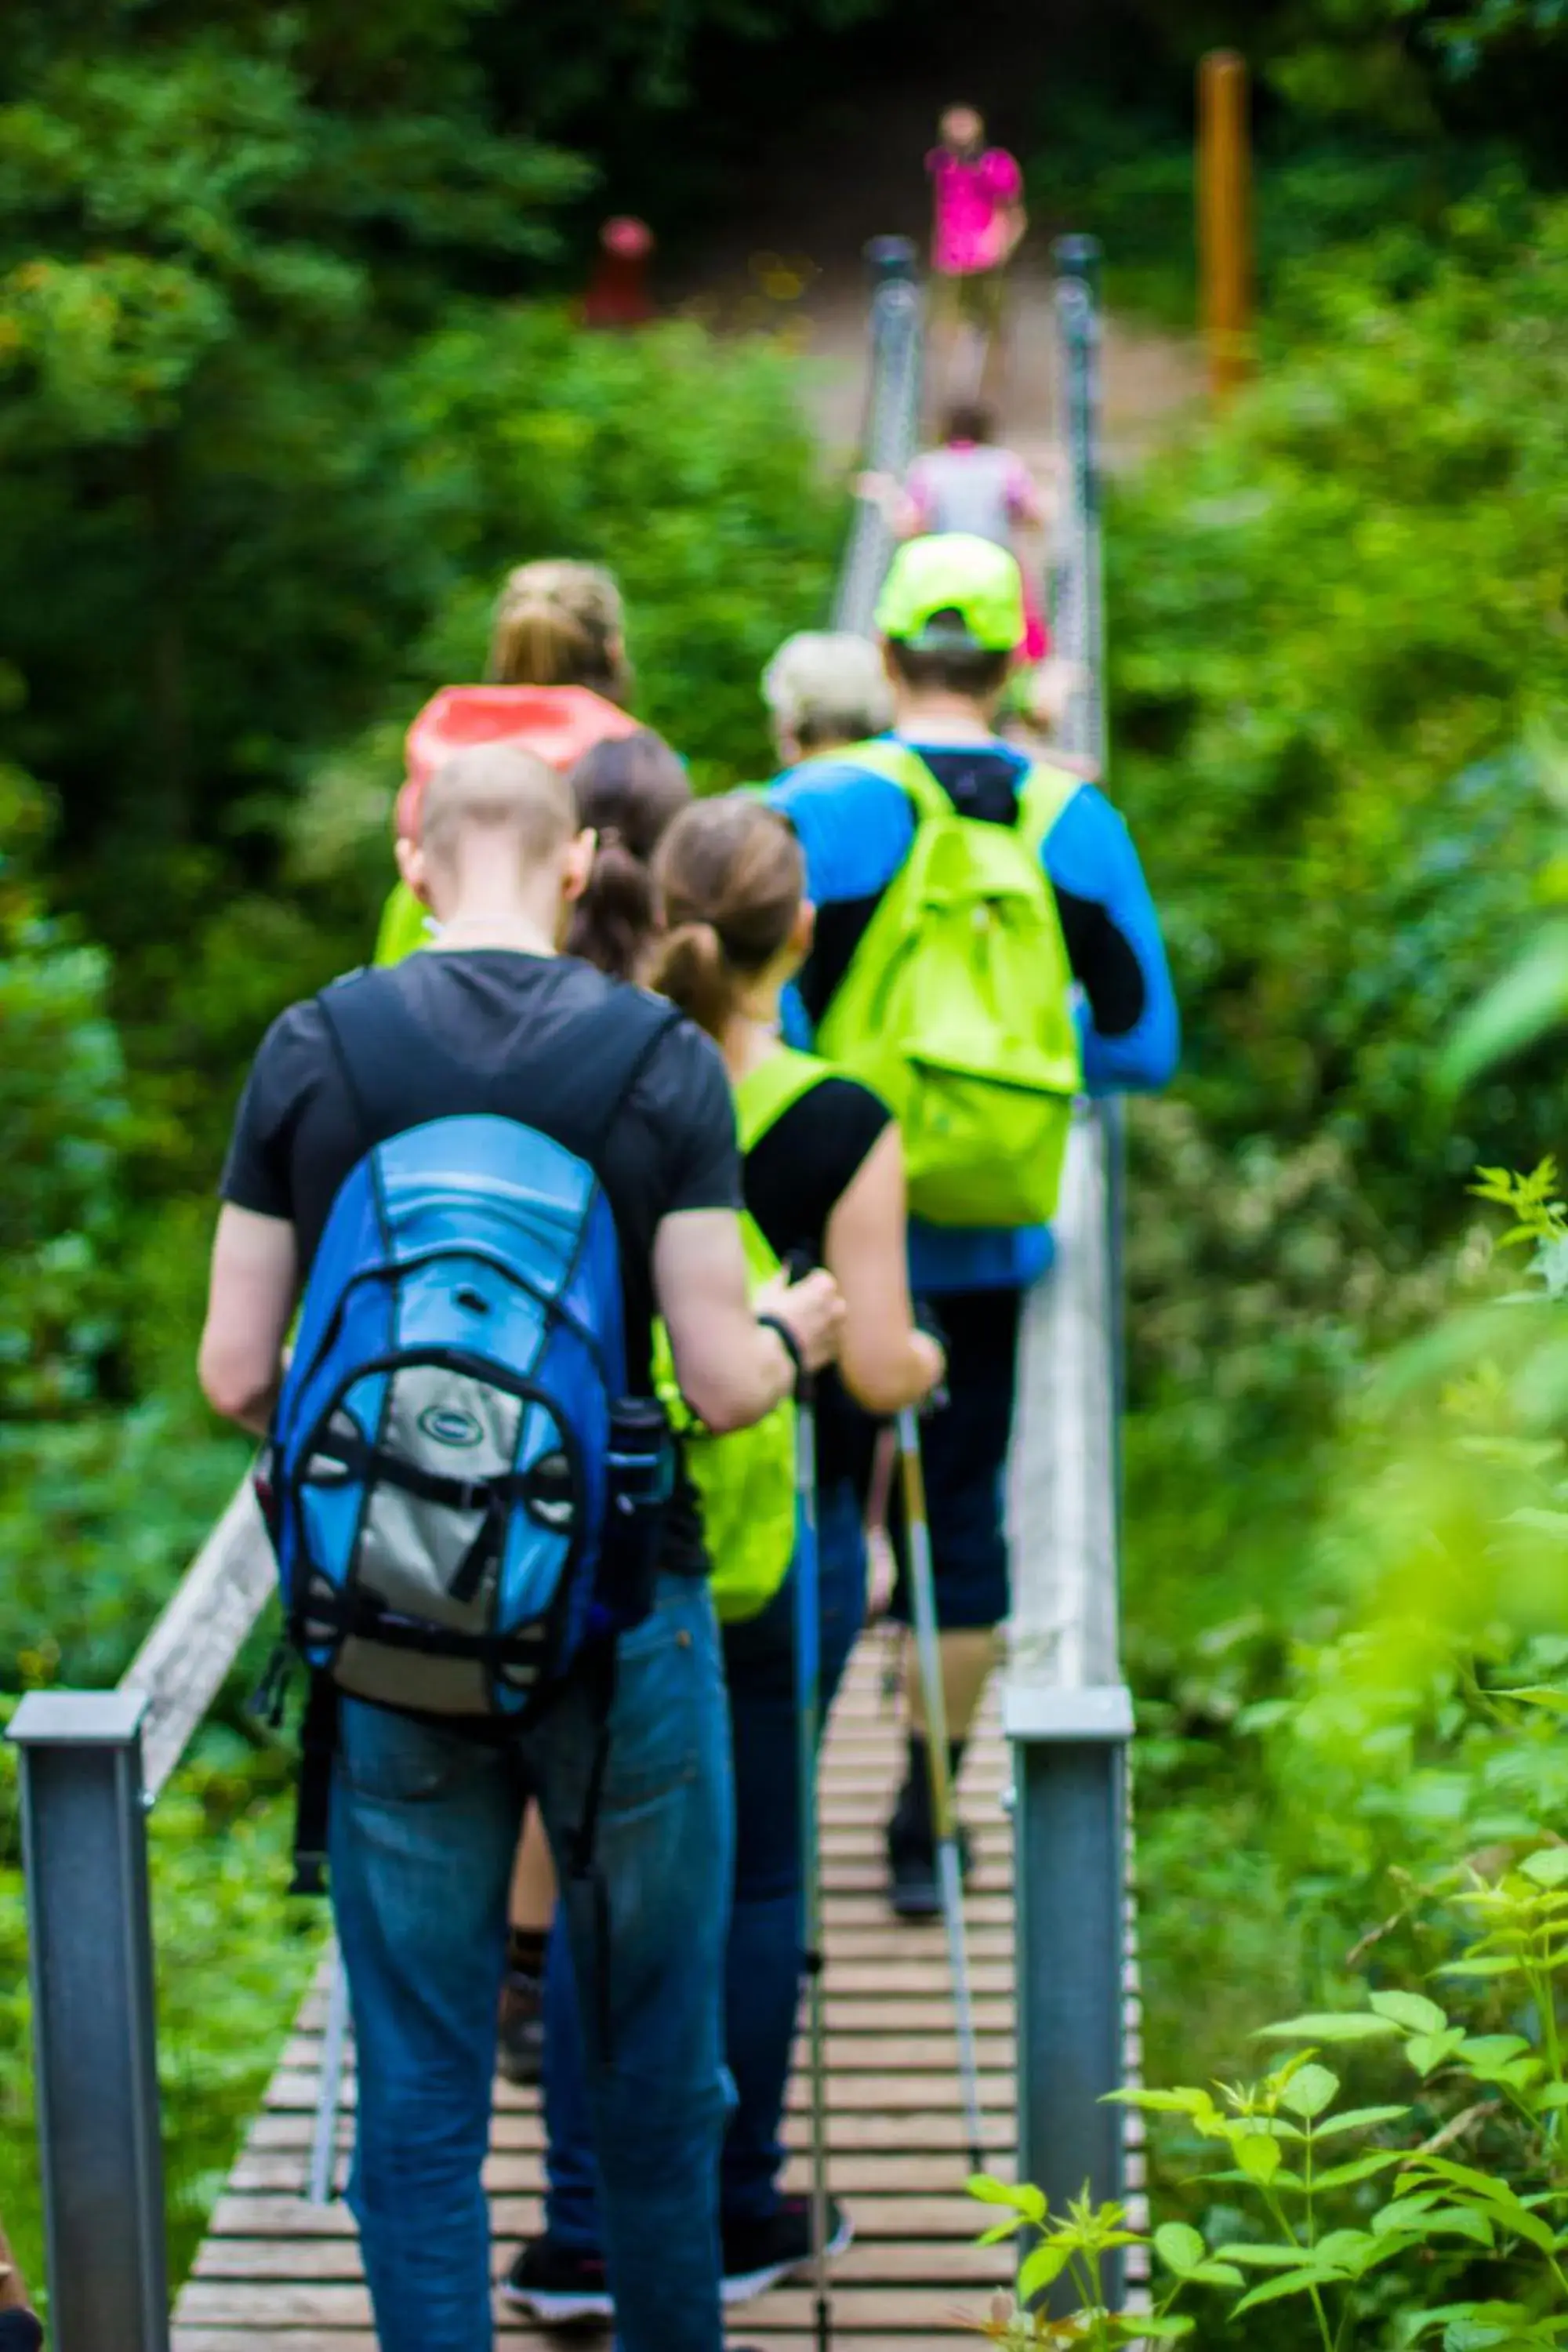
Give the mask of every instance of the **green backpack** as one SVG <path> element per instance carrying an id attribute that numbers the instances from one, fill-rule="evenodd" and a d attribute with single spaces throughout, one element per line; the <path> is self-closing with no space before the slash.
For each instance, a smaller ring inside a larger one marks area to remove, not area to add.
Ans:
<path id="1" fill-rule="evenodd" d="M 679 1392 L 667 1332 L 661 1322 L 655 1328 L 654 1377 L 657 1392 L 683 1444 L 686 1465 L 701 1502 L 706 1539 L 713 1563 L 711 1591 L 721 1623 L 738 1623 L 758 1615 L 778 1591 L 787 1574 L 796 1544 L 796 1412 L 793 1399 L 786 1399 L 752 1427 L 716 1437 L 705 1431 Z M 786 1049 L 749 1073 L 734 1088 L 739 1142 L 744 1157 L 795 1102 L 830 1074 L 825 1062 Z M 753 1293 L 779 1274 L 780 1263 L 755 1221 L 742 1210 L 740 1225 Z"/>
<path id="2" fill-rule="evenodd" d="M 905 1148 L 910 1211 L 938 1226 L 1018 1228 L 1047 1223 L 1056 1210 L 1073 1098 L 1082 1087 L 1081 1057 L 1072 1004 L 1073 980 L 1054 894 L 1041 862 L 1044 838 L 1079 782 L 1042 764 L 1028 772 L 1013 827 L 963 817 L 919 754 L 894 740 L 872 740 L 837 756 L 896 782 L 913 803 L 917 831 L 908 857 L 879 904 L 820 1026 L 822 1054 L 880 1095 L 899 1118 Z"/>

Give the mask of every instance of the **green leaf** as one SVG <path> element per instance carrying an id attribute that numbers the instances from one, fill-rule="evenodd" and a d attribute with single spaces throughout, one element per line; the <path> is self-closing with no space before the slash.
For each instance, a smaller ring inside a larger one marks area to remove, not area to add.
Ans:
<path id="1" fill-rule="evenodd" d="M 1273 2180 L 1282 2163 L 1282 2152 L 1279 2142 L 1270 2137 L 1254 2132 L 1237 2136 L 1234 2147 L 1236 2161 L 1247 2178 L 1261 2187 L 1266 2187 Z"/>
<path id="2" fill-rule="evenodd" d="M 1568 1715 L 1568 1688 L 1544 1685 L 1534 1685 L 1498 1690 L 1493 1696 L 1532 1705 L 1559 1715 Z"/>
<path id="3" fill-rule="evenodd" d="M 1188 2224 L 1171 2222 L 1163 2225 L 1154 2231 L 1153 2245 L 1162 2261 L 1178 2277 L 1188 2277 L 1206 2257 L 1207 2250 L 1201 2233 Z"/>
<path id="4" fill-rule="evenodd" d="M 1298 2070 L 1280 2094 L 1281 2103 L 1290 2113 L 1308 2120 L 1316 2117 L 1331 2105 L 1341 2087 L 1340 2078 L 1325 2067 L 1309 2063 Z"/>
<path id="5" fill-rule="evenodd" d="M 1413 2033 L 1405 2042 L 1404 2055 L 1423 2079 L 1459 2050 L 1464 2041 L 1463 2029 L 1457 2027 L 1446 2027 L 1441 2032 Z"/>
<path id="6" fill-rule="evenodd" d="M 1018 2298 L 1026 2303 L 1045 2288 L 1054 2283 L 1067 2266 L 1074 2249 L 1062 2240 L 1052 2240 L 1037 2247 L 1026 2259 L 1019 2270 L 1017 2286 Z"/>
<path id="7" fill-rule="evenodd" d="M 1298 2266 L 1254 2289 L 1236 2305 L 1234 2317 L 1261 2305 L 1298 2294 L 1305 2294 L 1315 2287 L 1331 2286 L 1339 2283 L 1338 2273 L 1307 2264 Z"/>
<path id="8" fill-rule="evenodd" d="M 1417 1993 L 1394 1990 L 1373 1992 L 1370 1997 L 1370 2007 L 1374 2012 L 1414 2033 L 1431 2034 L 1442 2032 L 1448 2022 L 1446 2012 L 1432 2000 Z"/>
<path id="9" fill-rule="evenodd" d="M 1316 2176 L 1315 2188 L 1319 2189 L 1332 2189 L 1354 2185 L 1405 2163 L 1407 2159 L 1407 2151 L 1384 2150 L 1373 2152 L 1325 2170 Z"/>
<path id="10" fill-rule="evenodd" d="M 1437 1064 L 1436 1087 L 1443 1097 L 1456 1096 L 1485 1069 L 1517 1053 L 1552 1029 L 1568 1012 L 1568 927 L 1554 922 L 1542 929 L 1510 971 L 1481 996 L 1460 1022 Z"/>
<path id="11" fill-rule="evenodd" d="M 1241 2242 L 1229 2242 L 1215 2249 L 1215 2258 L 1224 2262 L 1258 2268 L 1296 2268 L 1302 2263 L 1304 2251 L 1300 2245 Z"/>
<path id="12" fill-rule="evenodd" d="M 1016 2210 L 1021 2221 L 1043 2225 L 1047 2212 L 1047 2200 L 1038 2189 L 1029 2184 L 1010 2184 L 990 2175 L 975 2174 L 969 2177 L 966 2185 L 967 2194 L 978 2202 L 1004 2206 Z"/>
<path id="13" fill-rule="evenodd" d="M 1554 1888 L 1568 1885 L 1568 1845 L 1558 1845 L 1540 1850 L 1524 1858 L 1519 1866 L 1522 1874 L 1542 1887 Z"/>
<path id="14" fill-rule="evenodd" d="M 1193 2332 L 1196 2323 L 1191 2315 L 1173 2314 L 1141 2315 L 1137 2326 L 1137 2340 L 1173 2341 L 1184 2337 Z"/>
<path id="15" fill-rule="evenodd" d="M 1330 2117 L 1314 2136 L 1316 2144 L 1321 2145 L 1329 2138 L 1355 2130 L 1371 2130 L 1384 2124 L 1404 2121 L 1412 2113 L 1408 2105 L 1387 2105 L 1344 2110 Z"/>
<path id="16" fill-rule="evenodd" d="M 1388 2037 L 1397 2030 L 1393 2021 L 1365 2012 L 1328 2013 L 1311 2012 L 1262 2029 L 1255 2038 L 1272 2041 L 1300 2041 L 1320 2042 L 1351 2042 Z"/>

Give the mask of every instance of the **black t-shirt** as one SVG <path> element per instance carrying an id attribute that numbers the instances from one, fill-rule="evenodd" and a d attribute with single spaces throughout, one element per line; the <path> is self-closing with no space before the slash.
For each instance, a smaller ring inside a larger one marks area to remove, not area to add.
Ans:
<path id="1" fill-rule="evenodd" d="M 488 1112 L 516 1118 L 580 1154 L 600 1177 L 616 1223 L 625 1298 L 628 1388 L 648 1392 L 654 1304 L 651 1257 L 656 1228 L 668 1214 L 742 1204 L 732 1101 L 722 1061 L 710 1039 L 660 1002 L 574 960 L 489 950 L 420 952 L 394 967 L 354 975 L 331 993 L 352 1069 L 346 1074 L 318 1000 L 294 1005 L 275 1023 L 263 1042 L 240 1103 L 220 1189 L 226 1202 L 294 1224 L 303 1270 L 308 1273 L 339 1187 L 372 1144 L 437 1117 Z M 667 1523 L 666 1565 L 691 1572 L 706 1568 L 695 1505 L 683 1478 Z"/>
<path id="2" fill-rule="evenodd" d="M 14 2308 L 0 2312 L 0 2352 L 37 2352 L 43 2342 L 42 2328 L 37 2319 L 31 2312 Z"/>
<path id="3" fill-rule="evenodd" d="M 853 1079 L 834 1076 L 821 1081 L 789 1107 L 746 1154 L 743 1174 L 745 1205 L 781 1262 L 797 1252 L 814 1266 L 824 1262 L 826 1231 L 833 1211 L 889 1123 L 891 1113 L 877 1095 Z M 826 1487 L 847 1476 L 862 1478 L 868 1462 L 872 1423 L 848 1398 L 835 1372 L 825 1373 L 817 1384 L 817 1459 L 819 1485 Z"/>

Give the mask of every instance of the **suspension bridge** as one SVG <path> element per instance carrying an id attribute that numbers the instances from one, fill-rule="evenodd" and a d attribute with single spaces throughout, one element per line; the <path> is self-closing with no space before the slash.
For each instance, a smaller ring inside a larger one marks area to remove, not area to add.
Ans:
<path id="1" fill-rule="evenodd" d="M 273 1587 L 271 1558 L 247 1487 L 236 1496 L 116 1692 L 31 1694 L 10 1727 L 19 1748 L 51 2327 L 58 2352 L 369 2352 L 375 2343 L 352 2220 L 340 2200 L 353 2133 L 353 2073 L 326 1967 L 299 2017 L 173 2309 L 166 2271 L 145 1819 L 213 1702 Z M 962 1806 L 976 1842 L 967 1914 L 988 2164 L 1040 2184 L 1058 2209 L 1088 2184 L 1098 2197 L 1139 2196 L 1141 2155 L 1127 2120 L 1103 2096 L 1136 2074 L 1138 2014 L 1125 1781 L 1132 1709 L 1120 1673 L 1117 1610 L 1120 1160 L 1114 1108 L 1082 1107 L 1069 1148 L 1054 1273 L 1027 1301 L 1010 1491 L 1016 1598 L 1006 1665 L 966 1759 Z M 902 1768 L 901 1738 L 872 1639 L 863 1642 L 838 1704 L 821 1768 L 831 2180 L 856 2220 L 856 2243 L 834 2268 L 833 2333 L 863 2350 L 954 2344 L 1009 2284 L 1010 2252 L 976 2246 L 947 1958 L 940 1930 L 895 1923 L 884 1905 L 880 1826 Z M 1065 240 L 1056 250 L 1057 430 L 1069 463 L 1052 595 L 1055 644 L 1078 677 L 1062 747 L 1096 764 L 1102 757 L 1098 257 L 1086 240 Z M 865 463 L 901 475 L 914 446 L 921 410 L 922 304 L 910 247 L 884 239 L 874 246 Z M 489 2169 L 498 2275 L 539 2222 L 543 2155 L 536 2095 L 498 2084 Z M 834 625 L 866 632 L 890 545 L 879 509 L 859 506 L 837 584 Z M 806 2286 L 779 2288 L 735 2317 L 746 2344 L 783 2347 L 814 2336 L 812 2298 Z M 791 2097 L 792 2185 L 805 2186 L 806 2092 L 800 2078 Z M 528 2341 L 536 2331 L 501 2311 L 501 2341 Z"/>

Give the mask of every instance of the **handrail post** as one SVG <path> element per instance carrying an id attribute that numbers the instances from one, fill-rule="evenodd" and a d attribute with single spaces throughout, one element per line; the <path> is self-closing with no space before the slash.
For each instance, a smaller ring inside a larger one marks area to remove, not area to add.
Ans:
<path id="1" fill-rule="evenodd" d="M 914 454 L 920 419 L 923 304 L 917 277 L 917 249 L 910 238 L 890 236 L 873 238 L 864 250 L 872 277 L 868 392 L 862 462 L 867 469 L 901 480 Z M 875 604 L 891 551 L 891 531 L 880 508 L 868 499 L 858 500 L 836 589 L 832 627 L 868 636 L 873 631 Z"/>
<path id="2" fill-rule="evenodd" d="M 1103 769 L 1107 749 L 1104 691 L 1105 628 L 1101 543 L 1100 242 L 1089 236 L 1058 238 L 1052 248 L 1056 272 L 1054 300 L 1058 364 L 1057 425 L 1069 461 L 1068 495 L 1059 533 L 1059 551 L 1053 583 L 1052 649 L 1077 672 L 1059 731 L 1063 746 Z"/>
<path id="3" fill-rule="evenodd" d="M 36 2079 L 53 2342 L 58 2352 L 167 2352 L 170 2340 L 150 1896 L 141 1736 L 147 1698 L 137 1691 L 29 1693 L 16 1712 L 7 1735 L 18 1748 Z"/>
<path id="4" fill-rule="evenodd" d="M 1114 1277 L 1117 1256 L 1111 1246 L 1112 1160 L 1105 1120 L 1088 1106 L 1075 1118 L 1056 1228 L 1057 1265 L 1025 1303 L 1011 1492 L 1015 1598 L 1002 1722 L 1013 1749 L 1019 2167 L 1058 2213 L 1087 2187 L 1095 2201 L 1121 2200 L 1125 2188 L 1123 2116 L 1103 2102 L 1125 2076 L 1127 1752 L 1133 1727 L 1131 1699 L 1120 1674 L 1118 1636 Z M 1106 2287 L 1120 2308 L 1123 2265 L 1111 2263 Z M 1049 2307 L 1072 2308 L 1066 2287 Z"/>
<path id="5" fill-rule="evenodd" d="M 1014 1596 L 1002 1718 L 1013 1752 L 1019 2167 L 1058 2214 L 1087 2189 L 1096 2202 L 1122 2200 L 1127 2172 L 1124 2116 L 1104 2099 L 1123 2084 L 1127 2058 L 1127 1762 L 1134 1713 L 1120 1668 L 1121 1156 L 1117 1107 L 1082 1103 L 1074 1117 L 1055 1227 L 1056 1264 L 1025 1301 L 1009 1499 Z M 1059 419 L 1069 462 L 1069 494 L 1054 588 L 1056 651 L 1079 670 L 1061 729 L 1064 748 L 1102 767 L 1105 754 L 1104 629 L 1100 553 L 1099 245 L 1091 238 L 1066 238 L 1055 247 Z M 1127 2266 L 1114 2254 L 1105 2264 L 1104 2287 L 1113 2308 L 1122 2307 Z M 1066 2283 L 1041 2299 L 1050 2310 L 1070 2311 L 1076 2298 Z"/>

